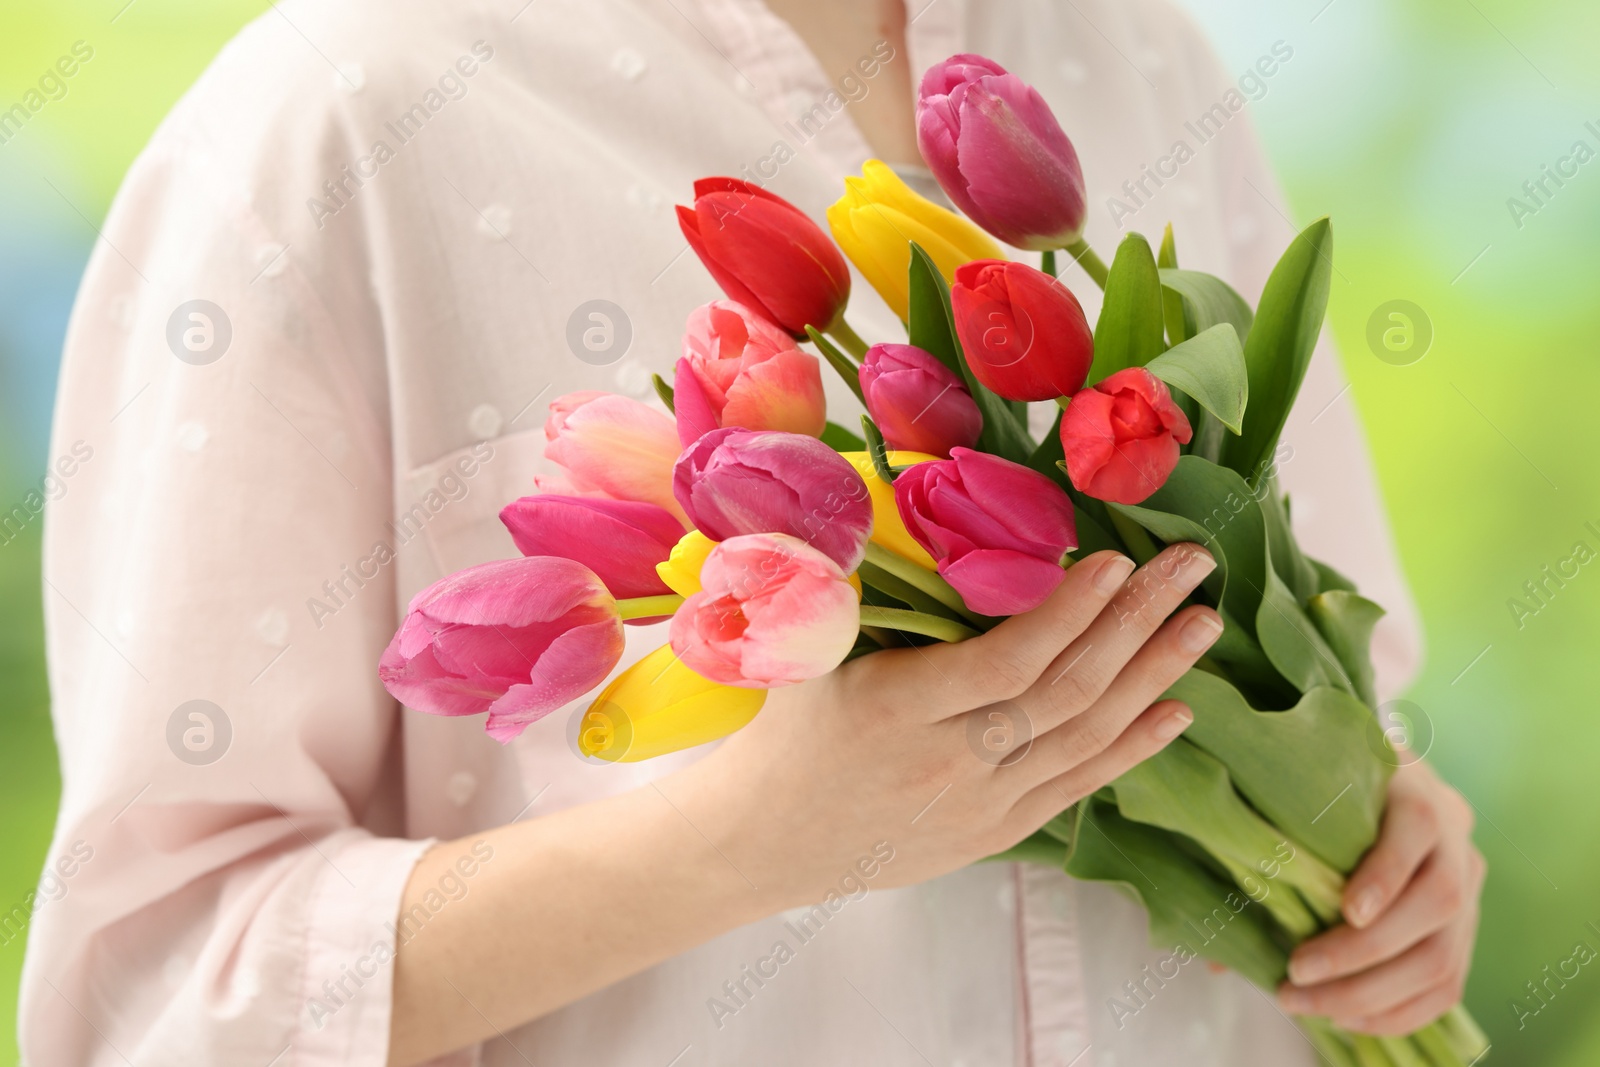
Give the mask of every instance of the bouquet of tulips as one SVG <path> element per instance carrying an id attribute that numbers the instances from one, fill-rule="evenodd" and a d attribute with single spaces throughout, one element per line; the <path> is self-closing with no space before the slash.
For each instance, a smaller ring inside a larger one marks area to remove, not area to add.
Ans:
<path id="1" fill-rule="evenodd" d="M 1179 268 L 1171 227 L 1157 250 L 1136 233 L 1124 238 L 1108 268 L 1082 240 L 1086 193 L 1074 149 L 1038 93 L 988 59 L 961 54 L 931 69 L 918 94 L 918 138 L 928 166 L 965 218 L 914 193 L 884 164 L 870 161 L 827 215 L 836 245 L 794 205 L 731 177 L 697 181 L 693 206 L 677 209 L 684 236 L 728 296 L 691 313 L 672 384 L 655 379 L 666 412 L 628 397 L 584 391 L 551 403 L 545 455 L 567 473 L 500 513 L 523 558 L 488 563 L 445 578 L 419 594 L 379 666 L 384 685 L 408 707 L 445 716 L 487 713 L 487 733 L 501 741 L 602 684 L 623 656 L 623 625 L 670 620 L 669 641 L 606 684 L 577 725 L 585 756 L 632 762 L 711 741 L 739 729 L 759 712 L 768 689 L 823 675 L 852 657 L 907 643 L 962 640 L 1043 602 L 1078 556 L 1109 548 L 1146 563 L 1167 543 L 1204 543 L 1218 564 L 1193 596 L 1221 613 L 1223 636 L 1168 694 L 1193 709 L 1193 725 L 1161 753 L 1068 810 L 1001 858 L 1050 864 L 1080 878 L 1121 883 L 1144 902 L 1156 943 L 1182 945 L 1275 990 L 1293 946 L 1337 922 L 1344 880 L 1376 838 L 1394 756 L 1375 729 L 1369 642 L 1381 609 L 1297 546 L 1274 474 L 1277 445 L 1323 322 L 1331 267 L 1330 223 L 1320 219 L 1298 236 L 1275 268 L 1255 310 L 1219 277 Z M 1406 1039 L 1370 1038 L 1309 1017 L 1299 1023 L 1326 1061 L 1337 1066 L 1464 1067 L 1482 1057 L 1486 1040 L 1460 1008 Z M 840 247 L 907 326 L 907 343 L 866 344 L 843 319 L 852 280 Z M 1105 292 L 1095 326 L 1055 273 L 1057 251 L 1070 255 Z M 859 434 L 825 417 L 823 362 L 865 406 Z M 1028 432 L 1029 402 L 1060 406 L 1042 442 Z M 1041 268 L 1006 259 L 997 240 L 1041 255 Z"/>

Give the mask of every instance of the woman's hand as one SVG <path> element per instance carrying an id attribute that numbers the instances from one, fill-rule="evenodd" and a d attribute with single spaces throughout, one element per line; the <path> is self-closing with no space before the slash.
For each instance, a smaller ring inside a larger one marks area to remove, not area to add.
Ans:
<path id="1" fill-rule="evenodd" d="M 803 685 L 772 692 L 761 715 L 706 759 L 661 783 L 662 789 L 748 879 L 781 908 L 816 901 L 880 841 L 894 853 L 872 886 L 919 883 L 1010 847 L 1069 806 L 1167 745 L 1193 720 L 1186 706 L 1158 699 L 1218 637 L 1222 622 L 1212 609 L 1193 606 L 1167 618 L 1216 564 L 1194 545 L 1171 546 L 1130 580 L 1131 560 L 1105 551 L 1072 566 L 1061 585 L 1042 606 L 962 644 L 900 649 L 868 656 Z"/>
<path id="2" fill-rule="evenodd" d="M 1348 1030 L 1378 1035 L 1405 1035 L 1437 1019 L 1461 999 L 1470 963 L 1479 915 L 1479 895 L 1487 866 L 1470 839 L 1474 820 L 1471 806 L 1420 760 L 1400 769 L 1390 782 L 1388 805 L 1379 839 L 1348 881 L 1342 906 L 1347 923 L 1302 944 L 1289 960 L 1290 981 L 1280 989 L 1281 1004 L 1290 1012 L 1329 1017 Z"/>

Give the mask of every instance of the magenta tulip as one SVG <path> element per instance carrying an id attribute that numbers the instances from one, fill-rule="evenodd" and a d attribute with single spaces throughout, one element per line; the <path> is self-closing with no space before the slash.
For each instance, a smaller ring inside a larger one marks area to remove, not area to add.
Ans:
<path id="1" fill-rule="evenodd" d="M 890 447 L 946 457 L 954 447 L 973 447 L 982 431 L 982 415 L 963 381 L 935 356 L 916 346 L 901 344 L 877 344 L 868 349 L 859 371 L 860 382 L 868 410 Z"/>
<path id="2" fill-rule="evenodd" d="M 540 479 L 540 487 L 578 495 L 592 495 L 654 504 L 684 519 L 672 489 L 672 468 L 682 448 L 673 419 L 633 398 L 593 391 L 583 391 L 562 396 L 551 403 L 545 429 L 547 441 L 544 456 L 566 469 L 568 479 L 565 485 L 558 479 Z"/>
<path id="3" fill-rule="evenodd" d="M 673 617 L 670 634 L 672 648 L 688 668 L 717 683 L 748 688 L 773 688 L 824 675 L 842 663 L 856 640 L 860 623 L 859 596 L 836 563 L 801 540 L 785 534 L 763 533 L 734 536 L 712 550 L 701 570 L 702 591 L 690 596 Z"/>
<path id="4" fill-rule="evenodd" d="M 809 543 L 850 574 L 861 564 L 872 527 L 872 505 L 865 482 L 850 463 L 818 439 L 798 434 L 725 428 L 710 432 L 683 453 L 674 470 L 674 491 L 693 524 L 712 541 L 724 541 L 740 534 L 787 533 Z"/>
<path id="5" fill-rule="evenodd" d="M 1024 466 L 988 454 L 957 447 L 949 460 L 919 463 L 902 472 L 894 482 L 896 505 L 909 533 L 936 559 L 938 572 L 961 594 L 969 609 L 994 616 L 1018 614 L 1038 606 L 1062 582 L 1065 553 L 1077 547 L 1073 506 L 1067 494 L 1046 476 Z"/>
<path id="6" fill-rule="evenodd" d="M 953 202 L 975 222 L 1006 243 L 1023 249 L 1040 250 L 1065 248 L 1080 239 L 1086 219 L 1086 195 L 1082 169 L 1073 146 L 1039 92 L 995 62 L 979 55 L 959 54 L 929 68 L 921 83 L 917 108 L 918 144 L 925 161 Z"/>
<path id="7" fill-rule="evenodd" d="M 685 529 L 672 514 L 656 505 L 629 501 L 544 494 L 522 497 L 501 510 L 500 517 L 520 552 L 527 556 L 556 556 L 577 561 L 592 570 L 615 598 L 624 599 L 670 594 L 670 590 L 657 574 L 656 565 L 666 561 Z"/>
<path id="8" fill-rule="evenodd" d="M 533 722 L 598 686 L 618 663 L 625 644 L 618 606 L 594 572 L 575 561 L 552 557 L 527 557 L 491 562 L 453 574 L 424 589 L 412 600 L 405 620 L 381 657 L 378 674 L 387 691 L 407 706 L 431 714 L 454 716 L 488 713 L 486 732 L 498 741 L 509 742 Z"/>
<path id="9" fill-rule="evenodd" d="M 683 340 L 683 357 L 678 361 L 675 377 L 675 408 L 679 441 L 685 448 L 707 432 L 722 427 L 783 431 L 820 436 L 825 424 L 825 401 L 818 357 L 800 350 L 791 337 L 757 313 L 735 301 L 713 301 L 690 314 Z"/>

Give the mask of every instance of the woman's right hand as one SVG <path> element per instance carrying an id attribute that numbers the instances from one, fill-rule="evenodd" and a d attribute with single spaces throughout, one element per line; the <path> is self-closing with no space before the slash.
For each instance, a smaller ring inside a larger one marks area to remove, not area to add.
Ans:
<path id="1" fill-rule="evenodd" d="M 1114 552 L 1097 553 L 1071 567 L 1057 590 L 1040 607 L 961 644 L 899 649 L 863 657 L 822 678 L 771 693 L 763 712 L 708 757 L 660 783 L 663 792 L 775 910 L 818 901 L 882 841 L 893 849 L 893 862 L 884 864 L 873 886 L 916 884 L 1017 844 L 1062 810 L 1168 745 L 1193 721 L 1189 708 L 1159 698 L 1213 643 L 1223 630 L 1218 613 L 1200 605 L 1172 614 L 1216 564 L 1195 544 L 1168 547 L 1130 579 L 1133 563 Z"/>

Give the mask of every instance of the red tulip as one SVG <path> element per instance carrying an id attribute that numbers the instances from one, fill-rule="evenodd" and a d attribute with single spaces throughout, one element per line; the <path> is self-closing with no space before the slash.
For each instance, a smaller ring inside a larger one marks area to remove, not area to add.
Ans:
<path id="1" fill-rule="evenodd" d="M 865 355 L 858 375 L 869 413 L 892 448 L 948 457 L 951 448 L 974 446 L 982 430 L 982 416 L 964 382 L 935 356 L 913 345 L 881 344 L 872 346 Z"/>
<path id="2" fill-rule="evenodd" d="M 671 593 L 656 571 L 656 565 L 666 561 L 685 529 L 674 515 L 654 504 L 598 498 L 545 494 L 523 497 L 504 507 L 499 516 L 524 556 L 556 556 L 579 562 L 598 575 L 611 595 L 623 600 Z"/>
<path id="3" fill-rule="evenodd" d="M 1102 500 L 1129 505 L 1140 503 L 1161 487 L 1178 462 L 1181 446 L 1193 439 L 1189 421 L 1173 400 L 1167 385 L 1143 367 L 1122 369 L 1073 396 L 1062 419 L 1060 433 L 1070 480 L 1083 493 Z"/>
<path id="4" fill-rule="evenodd" d="M 690 314 L 674 379 L 676 420 L 680 443 L 686 448 L 706 432 L 727 426 L 756 430 L 776 430 L 820 436 L 825 426 L 825 400 L 818 357 L 799 349 L 792 338 L 757 313 L 734 301 L 713 301 Z"/>
<path id="5" fill-rule="evenodd" d="M 850 277 L 844 257 L 818 226 L 794 205 L 752 184 L 734 178 L 716 177 L 696 181 L 694 208 L 677 206 L 679 224 L 688 242 L 729 297 L 756 310 L 796 337 L 804 337 L 807 324 L 826 331 L 849 300 Z"/>
<path id="6" fill-rule="evenodd" d="M 1007 399 L 1023 401 L 1049 400 L 1074 394 L 1082 387 L 1094 358 L 1093 336 L 1078 300 L 1062 282 L 1026 264 L 994 260 L 973 261 L 958 268 L 950 292 L 957 333 L 973 375 L 990 390 Z"/>

